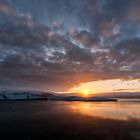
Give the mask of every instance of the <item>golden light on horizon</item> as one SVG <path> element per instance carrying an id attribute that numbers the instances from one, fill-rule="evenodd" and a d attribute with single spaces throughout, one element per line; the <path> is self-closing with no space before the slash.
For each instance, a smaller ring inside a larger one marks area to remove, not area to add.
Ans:
<path id="1" fill-rule="evenodd" d="M 84 96 L 88 96 L 90 93 L 91 92 L 87 89 L 85 89 L 81 92 Z"/>
<path id="2" fill-rule="evenodd" d="M 131 80 L 123 81 L 119 79 L 115 79 L 113 80 L 106 80 L 98 81 L 83 83 L 76 87 L 69 89 L 69 91 L 67 92 L 74 93 L 80 93 L 82 94 L 80 95 L 87 96 L 91 94 L 92 95 L 94 90 L 94 94 L 106 93 L 121 92 L 140 92 L 140 84 L 139 80 Z"/>

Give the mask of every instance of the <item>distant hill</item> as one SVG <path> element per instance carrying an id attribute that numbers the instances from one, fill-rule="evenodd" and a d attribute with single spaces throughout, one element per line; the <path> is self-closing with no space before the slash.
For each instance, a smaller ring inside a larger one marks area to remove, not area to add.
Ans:
<path id="1" fill-rule="evenodd" d="M 103 97 L 116 98 L 140 98 L 140 92 L 116 92 L 112 93 L 104 93 L 92 95 L 94 96 Z"/>
<path id="2" fill-rule="evenodd" d="M 23 99 L 39 99 L 56 100 L 60 100 L 73 97 L 75 98 L 78 97 L 76 98 L 80 98 L 82 97 L 80 93 L 61 93 L 49 92 L 33 91 L 10 91 L 6 90 L 8 91 L 0 91 L 0 100 L 11 99 L 16 100 L 21 99 L 25 100 Z M 94 97 L 98 98 L 96 97 L 103 98 L 140 98 L 140 92 L 132 92 L 134 93 L 126 92 L 115 92 L 113 93 L 106 93 L 94 94 L 90 94 L 89 98 L 90 97 Z"/>
<path id="3" fill-rule="evenodd" d="M 140 92 L 116 92 L 112 93 L 107 93 L 93 94 L 88 95 L 91 97 L 98 97 L 113 98 L 140 98 Z M 60 95 L 69 96 L 81 96 L 81 94 L 77 93 L 65 93 L 67 94 L 62 94 Z"/>
<path id="4" fill-rule="evenodd" d="M 54 100 L 69 101 L 116 101 L 118 100 L 109 98 L 97 97 L 85 97 L 87 98 L 83 97 L 74 95 L 75 96 L 68 96 L 68 93 L 67 96 L 63 96 L 59 94 L 48 92 L 39 92 L 35 93 L 37 92 L 25 91 L 27 92 L 23 91 L 1 91 L 0 94 L 0 100 L 4 101 L 9 100 L 13 100 L 11 101 L 18 100 Z"/>

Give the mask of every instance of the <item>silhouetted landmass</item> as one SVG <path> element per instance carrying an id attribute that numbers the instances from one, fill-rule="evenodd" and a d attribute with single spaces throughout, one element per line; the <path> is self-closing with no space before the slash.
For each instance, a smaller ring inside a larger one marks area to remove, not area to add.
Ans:
<path id="1" fill-rule="evenodd" d="M 0 94 L 0 100 L 5 101 L 10 100 L 14 101 L 15 100 L 54 100 L 69 101 L 86 101 L 90 102 L 95 101 L 109 101 L 107 102 L 112 101 L 117 101 L 117 99 L 106 98 L 100 97 L 89 97 L 73 96 L 65 96 L 53 93 L 50 93 L 44 92 L 36 94 L 31 92 L 21 92 L 7 93 L 3 92 L 3 94 Z"/>
<path id="2" fill-rule="evenodd" d="M 110 93 L 103 93 L 95 94 L 97 93 L 91 94 L 89 95 L 92 97 L 96 97 L 111 98 L 140 98 L 140 92 L 112 92 Z M 78 93 L 68 93 L 64 94 L 61 95 L 65 96 L 80 96 L 80 94 Z"/>

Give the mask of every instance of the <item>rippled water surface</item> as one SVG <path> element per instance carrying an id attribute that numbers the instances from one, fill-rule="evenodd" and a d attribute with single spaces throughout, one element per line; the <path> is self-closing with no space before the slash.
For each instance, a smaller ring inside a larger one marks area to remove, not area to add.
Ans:
<path id="1" fill-rule="evenodd" d="M 0 138 L 5 139 L 19 139 L 23 140 L 34 139 L 54 139 L 52 138 L 59 139 L 94 139 L 109 139 L 113 140 L 130 139 L 140 139 L 140 99 L 119 99 L 118 102 L 63 102 L 53 101 L 55 102 L 47 101 L 28 101 L 4 102 L 0 102 Z"/>

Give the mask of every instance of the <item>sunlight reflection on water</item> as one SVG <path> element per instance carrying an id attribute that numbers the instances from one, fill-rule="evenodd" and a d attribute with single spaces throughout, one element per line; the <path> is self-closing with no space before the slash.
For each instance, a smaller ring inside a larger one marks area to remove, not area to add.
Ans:
<path id="1" fill-rule="evenodd" d="M 78 114 L 91 116 L 96 117 L 104 118 L 121 120 L 136 119 L 140 120 L 140 99 L 122 99 L 117 102 L 74 102 L 54 101 L 42 101 L 20 102 L 16 102 L 0 103 L 0 113 L 1 117 L 4 116 L 8 116 L 9 112 L 11 116 L 15 114 L 17 114 L 17 115 L 21 113 L 32 114 L 48 115 L 53 114 L 58 115 L 71 113 L 69 114 Z"/>
<path id="2" fill-rule="evenodd" d="M 140 100 L 124 100 L 124 99 L 117 102 L 78 102 L 56 101 L 30 101 L 0 102 L 0 125 L 1 139 L 13 139 L 18 140 L 22 138 L 22 140 L 32 139 L 35 140 L 42 139 L 46 139 L 50 138 L 50 140 L 59 138 L 61 139 L 74 140 L 81 139 L 85 138 L 85 140 L 93 140 L 93 136 L 97 140 L 103 140 L 101 139 L 108 140 L 112 139 L 115 140 L 128 140 L 126 139 L 137 140 L 140 136 Z"/>
<path id="3" fill-rule="evenodd" d="M 78 103 L 73 103 L 71 106 L 71 111 L 73 111 L 82 114 L 92 116 L 104 118 L 116 119 L 120 120 L 135 119 L 140 119 L 140 103 L 134 102 L 111 102 L 107 103 L 103 102 L 102 103 L 92 102 L 93 103 L 86 102 L 82 103 L 80 102 L 76 102 Z"/>

